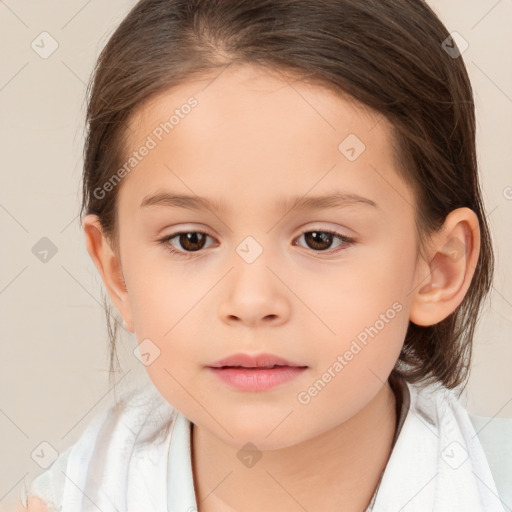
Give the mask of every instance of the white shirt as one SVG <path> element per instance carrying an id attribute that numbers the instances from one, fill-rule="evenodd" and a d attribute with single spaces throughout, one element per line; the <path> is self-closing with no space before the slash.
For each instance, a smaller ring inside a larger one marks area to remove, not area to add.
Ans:
<path id="1" fill-rule="evenodd" d="M 44 501 L 51 512 L 90 512 L 100 510 L 104 512 L 137 512 L 144 511 L 193 512 L 197 511 L 191 460 L 191 422 L 173 407 L 151 386 L 133 393 L 114 407 L 107 409 L 93 419 L 77 442 L 60 455 L 51 467 L 32 482 L 22 499 L 26 504 L 26 494 L 37 496 Z M 508 508 L 512 509 L 512 419 L 478 417 L 469 415 L 455 399 L 452 391 L 434 385 L 425 388 L 405 383 L 406 392 L 393 447 L 387 464 L 368 510 L 379 512 L 398 510 L 404 512 L 445 511 L 505 512 L 497 495 Z M 474 428 L 481 429 L 477 437 Z M 486 452 L 481 448 L 485 442 Z"/>

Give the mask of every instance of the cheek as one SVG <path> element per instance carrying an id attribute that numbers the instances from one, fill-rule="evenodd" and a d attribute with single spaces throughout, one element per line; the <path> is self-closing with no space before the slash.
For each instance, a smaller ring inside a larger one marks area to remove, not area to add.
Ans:
<path id="1" fill-rule="evenodd" d="M 340 265 L 339 269 L 329 269 L 323 276 L 313 273 L 306 279 L 306 287 L 301 292 L 311 302 L 311 307 L 337 335 L 354 336 L 376 322 L 381 327 L 380 317 L 384 315 L 383 320 L 387 326 L 391 323 L 407 323 L 406 315 L 397 313 L 407 311 L 413 285 L 415 266 L 415 256 L 413 251 L 406 247 L 400 247 L 394 244 L 382 245 L 378 247 L 367 247 L 356 251 Z M 396 315 L 398 322 L 394 321 Z"/>
<path id="2" fill-rule="evenodd" d="M 318 328 L 323 333 L 318 348 L 319 365 L 317 369 L 318 374 L 323 374 L 341 355 L 343 370 L 337 374 L 345 376 L 337 379 L 338 382 L 350 380 L 350 387 L 362 385 L 369 379 L 377 380 L 376 375 L 385 380 L 398 359 L 409 324 L 409 305 L 414 272 L 414 248 L 402 247 L 392 243 L 373 251 L 367 249 L 358 252 L 357 259 L 352 260 L 335 275 L 317 282 L 316 293 L 310 291 L 307 296 L 312 310 L 316 311 L 327 328 L 318 323 Z"/>
<path id="3" fill-rule="evenodd" d="M 188 411 L 190 399 L 189 391 L 200 400 L 202 396 L 202 389 L 196 389 L 193 383 L 198 381 L 202 359 L 201 341 L 205 338 L 195 331 L 197 327 L 197 316 L 201 306 L 198 299 L 206 292 L 192 289 L 191 280 L 178 275 L 165 276 L 163 268 L 158 274 L 151 272 L 133 280 L 133 311 L 134 325 L 138 343 L 149 343 L 150 351 L 154 352 L 157 357 L 144 367 L 150 379 L 163 396 L 179 410 Z"/>
<path id="4" fill-rule="evenodd" d="M 160 339 L 174 327 L 204 292 L 198 287 L 193 275 L 187 275 L 183 270 L 183 265 L 171 260 L 166 254 L 164 248 L 154 247 L 143 249 L 138 249 L 133 246 L 127 245 L 125 253 L 126 257 L 123 265 L 129 296 L 130 305 L 134 321 L 135 330 L 139 338 L 155 336 Z"/>
<path id="5" fill-rule="evenodd" d="M 152 250 L 145 253 L 141 251 L 137 256 L 134 252 L 131 261 L 126 260 L 126 265 L 129 270 L 126 277 L 135 332 L 139 343 L 147 339 L 156 345 L 159 356 L 155 363 L 146 368 L 150 374 L 162 373 L 165 377 L 166 370 L 178 372 L 190 364 L 200 364 L 197 356 L 200 352 L 200 346 L 204 337 L 202 333 L 206 320 L 202 300 L 212 285 L 207 279 L 198 277 L 189 272 L 185 272 L 182 264 L 166 261 L 165 256 L 155 257 Z M 215 281 L 214 275 L 211 282 Z"/>

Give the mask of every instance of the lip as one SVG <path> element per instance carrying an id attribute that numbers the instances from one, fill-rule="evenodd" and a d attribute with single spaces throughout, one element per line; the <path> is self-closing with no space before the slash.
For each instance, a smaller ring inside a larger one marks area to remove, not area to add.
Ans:
<path id="1" fill-rule="evenodd" d="M 247 354 L 238 353 L 220 360 L 206 367 L 223 382 L 235 389 L 243 391 L 264 391 L 275 387 L 290 381 L 299 376 L 307 367 L 272 354 L 259 354 L 254 356 Z"/>
<path id="2" fill-rule="evenodd" d="M 248 368 L 268 368 L 276 365 L 292 367 L 305 367 L 305 365 L 293 362 L 272 354 L 264 353 L 253 355 L 242 353 L 237 353 L 212 363 L 208 366 L 213 368 L 228 367 L 236 367 L 236 366 Z"/>

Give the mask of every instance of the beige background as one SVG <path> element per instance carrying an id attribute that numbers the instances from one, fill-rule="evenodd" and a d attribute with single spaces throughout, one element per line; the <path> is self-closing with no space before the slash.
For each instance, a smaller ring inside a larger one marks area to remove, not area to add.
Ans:
<path id="1" fill-rule="evenodd" d="M 123 0 L 82 0 L 54 1 L 0 0 L 0 29 L 2 64 L 0 68 L 0 162 L 1 176 L 0 201 L 1 255 L 0 278 L 0 446 L 0 510 L 10 510 L 20 493 L 23 478 L 29 481 L 42 471 L 41 465 L 52 460 L 52 448 L 61 451 L 75 441 L 92 416 L 113 399 L 108 380 L 107 341 L 100 279 L 86 251 L 78 222 L 85 88 L 95 60 L 108 37 L 134 2 Z M 512 43 L 512 0 L 433 0 L 429 1 L 450 31 L 458 31 L 470 45 L 463 55 L 476 93 L 479 158 L 485 198 L 497 254 L 497 273 L 492 298 L 483 315 L 477 333 L 471 379 L 461 399 L 471 413 L 489 416 L 512 417 L 512 342 L 512 268 L 511 259 L 512 182 L 512 66 L 509 53 Z M 138 374 L 144 377 L 144 369 L 132 355 L 135 339 L 126 335 L 120 353 L 128 380 Z M 43 264 L 31 250 L 44 236 L 51 240 L 58 251 Z M 32 41 L 40 42 L 39 52 L 51 49 L 49 36 L 40 36 L 46 30 L 60 45 L 48 59 L 41 58 L 31 47 Z M 41 37 L 47 38 L 42 49 Z"/>

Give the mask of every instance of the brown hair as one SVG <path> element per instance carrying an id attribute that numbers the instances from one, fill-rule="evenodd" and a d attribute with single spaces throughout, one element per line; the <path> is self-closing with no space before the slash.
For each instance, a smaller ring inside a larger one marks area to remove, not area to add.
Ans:
<path id="1" fill-rule="evenodd" d="M 87 135 L 84 151 L 83 193 L 82 212 L 97 214 L 104 231 L 117 251 L 118 247 L 116 200 L 120 187 L 115 187 L 100 199 L 93 193 L 111 178 L 124 161 L 126 130 L 130 117 L 147 99 L 194 76 L 205 75 L 232 63 L 249 63 L 282 72 L 289 72 L 334 89 L 384 117 L 391 123 L 399 172 L 415 192 L 415 215 L 418 239 L 422 248 L 429 235 L 438 230 L 449 212 L 459 207 L 468 207 L 478 215 L 481 232 L 481 249 L 474 277 L 464 300 L 452 314 L 437 324 L 425 327 L 409 323 L 403 348 L 392 375 L 410 381 L 439 381 L 449 388 L 457 387 L 468 378 L 474 331 L 480 309 L 492 282 L 494 257 L 478 179 L 475 137 L 475 118 L 472 88 L 462 57 L 445 52 L 447 43 L 457 49 L 446 28 L 427 4 L 421 0 L 141 0 L 133 8 L 114 33 L 100 55 L 88 88 Z M 109 325 L 112 371 L 118 323 Z M 106 302 L 107 320 L 112 316 Z"/>

